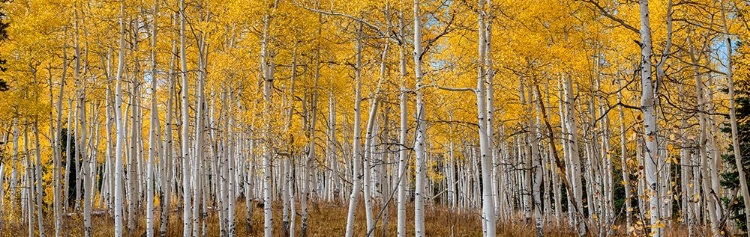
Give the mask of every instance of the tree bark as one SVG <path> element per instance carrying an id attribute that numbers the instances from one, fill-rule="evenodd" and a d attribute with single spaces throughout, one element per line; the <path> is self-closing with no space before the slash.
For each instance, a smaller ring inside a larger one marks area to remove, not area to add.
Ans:
<path id="1" fill-rule="evenodd" d="M 401 82 L 400 89 L 399 103 L 400 109 L 399 142 L 399 156 L 397 178 L 397 237 L 406 237 L 406 193 L 405 186 L 408 162 L 406 140 L 407 140 L 408 122 L 407 111 L 408 113 L 407 102 L 406 77 L 407 69 L 406 60 L 406 43 L 399 44 L 399 73 Z M 399 11 L 399 36 L 401 42 L 405 42 L 404 19 L 403 9 Z"/>
<path id="2" fill-rule="evenodd" d="M 124 68 L 125 52 L 125 27 L 124 23 L 125 1 L 121 1 L 119 21 L 120 29 L 119 49 L 118 64 L 116 78 L 117 82 L 115 92 L 115 116 L 116 126 L 115 171 L 115 183 L 114 187 L 115 191 L 115 215 L 115 236 L 119 237 L 123 236 L 122 210 L 123 200 L 122 173 L 123 159 L 122 154 L 124 142 L 124 138 L 125 130 L 123 125 L 122 102 L 122 80 Z"/>
<path id="3" fill-rule="evenodd" d="M 353 236 L 356 208 L 363 179 L 361 173 L 362 171 L 360 146 L 361 134 L 361 106 L 362 80 L 361 76 L 362 64 L 362 49 L 363 39 L 362 24 L 361 21 L 357 29 L 356 51 L 355 74 L 355 90 L 354 113 L 352 145 L 352 180 L 353 184 L 350 196 L 345 237 L 349 237 Z"/>
<path id="4" fill-rule="evenodd" d="M 728 85 L 729 114 L 730 120 L 732 145 L 735 164 L 741 189 L 741 194 L 743 197 L 746 226 L 750 227 L 750 191 L 748 191 L 748 187 L 743 159 L 741 151 L 741 146 L 739 142 L 736 108 L 733 72 L 732 45 L 731 35 L 730 34 L 727 23 L 727 18 L 724 7 L 724 1 L 721 1 L 720 5 L 723 23 L 723 31 L 725 38 L 726 58 L 727 62 L 726 69 L 726 77 Z"/>
<path id="5" fill-rule="evenodd" d="M 271 117 L 272 101 L 272 92 L 274 76 L 274 66 L 272 57 L 269 51 L 270 32 L 272 12 L 267 12 L 263 17 L 263 21 L 261 49 L 261 70 L 263 74 L 264 84 L 264 88 L 263 92 L 264 98 L 264 109 L 266 112 L 264 122 L 264 132 L 265 136 L 264 143 L 263 172 L 263 192 L 264 214 L 264 237 L 271 237 L 273 234 L 272 219 L 272 204 L 271 175 L 272 171 L 271 160 L 273 151 L 272 142 L 270 138 L 272 134 L 270 121 L 274 118 Z M 278 5 L 278 0 L 276 0 L 272 8 L 268 10 L 273 12 Z"/>
<path id="6" fill-rule="evenodd" d="M 157 85 L 156 81 L 158 80 L 157 69 L 156 48 L 157 50 L 157 33 L 159 4 L 158 0 L 155 0 L 153 8 L 153 17 L 151 37 L 151 89 L 151 102 L 149 140 L 149 159 L 147 164 L 146 177 L 147 194 L 146 203 L 146 236 L 154 236 L 154 179 L 153 175 L 156 156 L 156 152 L 158 147 L 158 142 L 156 138 L 159 131 L 158 124 L 158 120 L 157 99 L 156 95 L 157 89 Z"/>
<path id="7" fill-rule="evenodd" d="M 641 23 L 640 27 L 641 47 L 641 84 L 642 88 L 641 105 L 641 110 L 643 114 L 644 128 L 644 137 L 646 145 L 646 153 L 644 158 L 645 168 L 644 172 L 647 184 L 647 197 L 649 201 L 648 209 L 650 213 L 651 236 L 656 237 L 661 236 L 662 229 L 660 215 L 659 195 L 658 191 L 659 183 L 657 176 L 658 172 L 657 167 L 659 160 L 657 138 L 657 132 L 656 111 L 654 93 L 654 86 L 652 78 L 652 64 L 651 60 L 652 52 L 652 43 L 649 16 L 648 0 L 640 0 L 640 15 Z"/>

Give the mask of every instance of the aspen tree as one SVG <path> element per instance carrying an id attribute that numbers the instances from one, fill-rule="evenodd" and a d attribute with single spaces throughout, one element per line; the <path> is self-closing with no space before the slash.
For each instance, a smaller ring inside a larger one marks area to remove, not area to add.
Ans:
<path id="1" fill-rule="evenodd" d="M 539 149 L 539 143 L 540 137 L 538 133 L 536 118 L 540 115 L 536 114 L 535 116 L 529 116 L 529 131 L 531 131 L 533 137 L 530 138 L 531 154 L 530 152 L 534 174 L 532 190 L 533 191 L 534 211 L 534 215 L 536 226 L 537 236 L 542 236 L 543 232 L 542 201 L 541 202 L 542 194 L 541 186 L 542 182 L 544 161 L 543 163 Z M 530 88 L 529 93 L 530 100 L 529 105 L 529 113 L 532 109 L 531 105 L 534 104 L 538 105 L 540 102 L 540 96 L 537 92 Z"/>
<path id="2" fill-rule="evenodd" d="M 487 109 L 487 79 L 491 76 L 486 76 L 485 73 L 492 71 L 485 69 L 490 65 L 486 61 L 489 42 L 487 37 L 488 33 L 485 19 L 486 15 L 487 3 L 483 0 L 479 0 L 478 25 L 478 56 L 479 60 L 477 64 L 478 70 L 476 95 L 477 99 L 478 126 L 480 148 L 480 158 L 482 178 L 482 205 L 484 236 L 495 236 L 496 229 L 495 217 L 496 219 L 494 205 L 495 199 L 493 198 L 492 185 L 495 181 L 491 181 L 491 156 L 489 135 L 491 128 L 487 126 L 490 125 Z"/>
<path id="3" fill-rule="evenodd" d="M 424 101 L 424 91 L 422 65 L 423 48 L 422 47 L 422 28 L 420 8 L 420 0 L 413 0 L 414 32 L 414 48 L 413 55 L 414 63 L 416 110 L 416 122 L 417 120 L 416 137 L 414 148 L 416 157 L 415 162 L 415 199 L 414 203 L 415 209 L 415 236 L 421 237 L 425 235 L 424 218 L 425 220 L 424 212 L 425 190 L 424 184 L 425 180 L 426 165 L 425 156 L 425 144 L 426 128 Z"/>
<path id="4" fill-rule="evenodd" d="M 654 86 L 652 78 L 652 64 L 651 60 L 652 52 L 652 44 L 649 11 L 648 0 L 640 0 L 640 26 L 641 48 L 641 83 L 642 87 L 641 104 L 641 110 L 643 115 L 646 149 L 646 153 L 644 158 L 645 170 L 644 169 L 647 185 L 648 209 L 651 228 L 651 235 L 657 237 L 661 236 L 662 229 L 662 225 L 659 209 L 659 196 L 657 188 L 659 185 L 657 179 L 657 164 L 659 164 L 659 160 L 657 138 L 657 130 L 654 91 Z"/>
<path id="5" fill-rule="evenodd" d="M 726 58 L 727 62 L 726 69 L 726 77 L 728 85 L 730 127 L 731 133 L 732 149 L 741 189 L 740 190 L 743 197 L 746 226 L 750 226 L 750 199 L 750 191 L 748 191 L 748 187 L 742 155 L 740 141 L 739 143 L 737 121 L 734 82 L 733 74 L 732 41 L 727 22 L 727 18 L 724 6 L 724 1 L 720 1 L 720 6 L 723 23 L 723 33 L 725 37 Z"/>
<path id="6" fill-rule="evenodd" d="M 136 209 L 139 204 L 140 194 L 139 170 L 140 156 L 141 126 L 140 101 L 141 103 L 140 89 L 141 82 L 140 75 L 140 64 L 136 53 L 139 45 L 137 40 L 131 44 L 131 50 L 134 54 L 133 61 L 134 62 L 131 82 L 130 101 L 130 140 L 128 144 L 130 147 L 126 165 L 127 171 L 127 177 L 126 181 L 128 218 L 127 223 L 129 234 L 134 232 L 136 228 Z M 132 37 L 137 39 L 139 26 L 139 16 L 136 14 L 133 24 Z"/>
<path id="7" fill-rule="evenodd" d="M 235 223 L 234 219 L 235 213 L 235 208 L 236 190 L 235 192 L 236 181 L 235 168 L 237 163 L 235 159 L 235 145 L 234 114 L 234 107 L 230 104 L 228 105 L 229 109 L 228 110 L 229 114 L 227 130 L 229 135 L 228 142 L 228 149 L 227 154 L 229 163 L 228 166 L 229 171 L 228 196 L 229 201 L 228 206 L 228 236 L 233 237 L 235 234 Z M 229 101 L 234 101 L 235 98 L 233 88 L 229 87 Z"/>
<path id="8" fill-rule="evenodd" d="M 67 72 L 67 55 L 64 49 L 63 52 L 63 63 L 60 86 L 56 108 L 55 142 L 54 143 L 54 170 L 53 174 L 54 180 L 54 194 L 53 200 L 55 224 L 55 236 L 62 236 L 62 221 L 63 211 L 61 205 L 61 191 L 62 180 L 61 174 L 62 144 L 58 144 L 62 139 L 62 104 L 64 91 L 65 79 Z M 0 175 L 0 179 L 2 179 L 2 175 Z M 0 209 L 3 209 L 1 205 Z M 1 211 L 0 214 L 4 214 Z"/>
<path id="9" fill-rule="evenodd" d="M 406 171 L 408 168 L 406 140 L 407 140 L 408 121 L 407 112 L 408 111 L 407 104 L 406 74 L 407 69 L 406 46 L 405 38 L 404 11 L 402 7 L 398 12 L 399 26 L 399 73 L 400 81 L 399 108 L 400 113 L 399 126 L 399 152 L 398 171 L 396 177 L 397 181 L 397 236 L 402 237 L 406 236 L 406 192 L 405 188 L 406 176 Z"/>
<path id="10" fill-rule="evenodd" d="M 204 139 L 206 123 L 205 115 L 208 113 L 204 112 L 206 104 L 204 97 L 205 69 L 206 71 L 204 54 L 208 53 L 205 50 L 205 33 L 201 32 L 198 41 L 198 63 L 196 95 L 197 96 L 196 105 L 194 147 L 195 154 L 192 165 L 192 170 L 193 200 L 192 208 L 193 234 L 194 237 L 199 236 L 201 229 L 205 231 L 202 225 L 204 219 L 202 218 L 205 212 L 204 200 L 205 196 L 203 192 L 205 181 L 203 178 L 204 174 Z"/>
<path id="11" fill-rule="evenodd" d="M 364 195 L 367 229 L 366 233 L 370 233 L 375 229 L 375 224 L 373 219 L 372 206 L 373 201 L 371 196 L 375 189 L 373 184 L 374 176 L 371 172 L 374 168 L 372 160 L 374 156 L 373 145 L 375 139 L 373 134 L 376 121 L 379 100 L 378 99 L 380 92 L 382 83 L 385 78 L 385 59 L 389 46 L 388 41 L 386 41 L 381 54 L 380 77 L 377 84 L 375 92 L 371 96 L 371 106 L 369 111 L 367 124 L 366 127 L 366 133 L 364 151 L 364 156 L 365 160 L 364 165 L 365 169 L 363 174 L 364 178 L 364 184 L 363 191 Z"/>
<path id="12" fill-rule="evenodd" d="M 262 75 L 263 83 L 264 108 L 265 112 L 264 124 L 264 133 L 266 137 L 264 140 L 263 175 L 263 193 L 264 215 L 264 236 L 271 237 L 273 232 L 272 227 L 272 221 L 271 176 L 272 168 L 271 163 L 272 155 L 272 141 L 270 140 L 271 132 L 271 125 L 272 91 L 274 76 L 274 68 L 273 59 L 269 50 L 270 31 L 272 15 L 278 6 L 278 0 L 276 0 L 272 3 L 264 2 L 264 4 L 271 4 L 267 10 L 263 17 L 263 21 L 261 45 L 261 59 L 260 63 Z"/>
<path id="13" fill-rule="evenodd" d="M 92 235 L 91 216 L 91 206 L 92 186 L 90 177 L 91 173 L 89 167 L 91 161 L 88 152 L 86 132 L 86 114 L 85 89 L 85 84 L 82 90 L 80 99 L 81 109 L 79 108 L 81 128 L 81 137 L 82 141 L 78 144 L 82 145 L 76 148 L 81 151 L 81 155 L 83 159 L 80 170 L 83 172 L 84 206 L 84 235 L 88 237 Z"/>
<path id="14" fill-rule="evenodd" d="M 353 230 L 354 226 L 356 206 L 359 196 L 359 191 L 363 182 L 361 172 L 361 154 L 360 150 L 361 130 L 361 106 L 362 80 L 361 76 L 362 64 L 362 48 L 363 40 L 362 23 L 360 22 L 357 28 L 355 62 L 355 86 L 354 117 L 353 126 L 352 149 L 352 180 L 353 184 L 349 200 L 349 205 L 347 219 L 346 231 L 345 236 L 350 237 L 354 235 Z"/>
<path id="15" fill-rule="evenodd" d="M 124 202 L 122 182 L 123 170 L 122 171 L 123 161 L 122 152 L 124 148 L 124 141 L 125 129 L 123 125 L 122 102 L 122 93 L 123 73 L 125 65 L 125 27 L 124 23 L 125 5 L 125 1 L 124 0 L 120 2 L 119 25 L 119 48 L 117 72 L 116 76 L 115 101 L 116 140 L 115 157 L 115 186 L 114 184 L 115 194 L 114 212 L 115 220 L 115 236 L 118 237 L 123 236 L 123 230 L 122 215 L 123 213 L 122 206 Z"/>
<path id="16" fill-rule="evenodd" d="M 33 128 L 35 143 L 35 154 L 36 158 L 34 174 L 37 176 L 32 180 L 36 180 L 36 190 L 34 190 L 36 195 L 37 217 L 39 236 L 43 237 L 45 235 L 43 207 L 42 202 L 42 193 L 45 191 L 42 187 L 42 174 L 41 149 L 39 137 L 38 121 L 35 119 L 33 123 Z M 31 215 L 31 211 L 29 214 Z"/>
<path id="17" fill-rule="evenodd" d="M 11 181 L 10 185 L 11 189 L 10 192 L 10 196 L 11 200 L 10 204 L 12 207 L 16 198 L 16 177 L 18 168 L 16 168 L 18 163 L 20 163 L 19 152 L 19 136 L 20 136 L 19 132 L 18 117 L 13 117 L 12 127 L 13 145 L 12 152 L 11 156 L 13 157 L 14 167 L 11 176 Z M 21 218 L 23 223 L 23 214 L 25 209 L 23 207 L 24 203 L 22 200 L 20 203 L 22 207 L 21 210 L 22 215 Z M 66 155 L 66 158 L 70 156 Z M 64 199 L 67 200 L 67 198 Z M 62 210 L 65 211 L 65 209 Z"/>
<path id="18" fill-rule="evenodd" d="M 159 129 L 157 124 L 158 120 L 157 100 L 156 96 L 158 75 L 157 74 L 157 61 L 156 57 L 157 37 L 157 21 L 159 8 L 159 4 L 158 0 L 154 0 L 153 13 L 153 19 L 151 33 L 151 70 L 150 74 L 151 86 L 151 105 L 149 129 L 149 159 L 147 164 L 146 177 L 147 192 L 146 205 L 146 236 L 154 236 L 154 184 L 154 168 L 156 156 L 156 152 L 158 147 L 158 142 L 156 138 Z"/>
<path id="19" fill-rule="evenodd" d="M 190 177 L 191 177 L 191 165 L 189 151 L 189 116 L 188 112 L 189 106 L 188 98 L 189 94 L 188 89 L 189 87 L 187 74 L 186 43 L 186 31 L 185 27 L 186 21 L 185 4 L 185 0 L 180 0 L 179 4 L 180 26 L 179 24 L 180 46 L 180 63 L 181 87 L 181 107 L 182 116 L 181 127 L 181 147 L 182 169 L 182 188 L 183 212 L 183 236 L 187 237 L 191 235 L 193 226 L 191 218 L 192 200 L 189 193 L 192 189 Z"/>
<path id="20" fill-rule="evenodd" d="M 173 111 L 173 95 L 175 95 L 175 80 L 174 76 L 175 60 L 178 53 L 176 36 L 173 35 L 171 42 L 172 47 L 169 68 L 168 82 L 169 88 L 169 92 L 167 96 L 165 120 L 164 139 L 164 143 L 163 147 L 164 151 L 161 160 L 163 169 L 161 178 L 162 186 L 160 202 L 161 206 L 160 227 L 160 236 L 165 237 L 167 233 L 168 225 L 170 217 L 169 212 L 171 204 L 171 192 L 173 187 L 172 183 L 174 175 L 172 171 L 173 163 L 173 137 L 172 133 Z M 178 20 L 177 14 L 174 14 L 173 21 L 173 26 Z"/>
<path id="21" fill-rule="evenodd" d="M 30 160 L 30 154 L 28 134 L 28 126 L 25 125 L 23 134 L 24 138 L 24 149 L 25 165 L 26 169 L 24 177 L 24 189 L 22 195 L 22 199 L 25 199 L 25 206 L 27 221 L 28 229 L 28 233 L 29 237 L 34 237 L 34 205 L 33 201 L 34 199 L 33 195 L 34 191 L 33 176 L 33 168 L 32 164 Z"/>
<path id="22" fill-rule="evenodd" d="M 627 153 L 626 138 L 626 134 L 627 130 L 625 126 L 625 119 L 623 106 L 618 106 L 619 119 L 620 127 L 619 125 L 620 135 L 620 152 L 621 158 L 620 160 L 622 173 L 622 177 L 624 189 L 625 210 L 626 216 L 625 214 L 626 229 L 629 233 L 632 225 L 631 220 L 632 211 L 631 192 L 631 186 L 629 166 L 629 159 Z M 618 102 L 623 104 L 623 99 L 622 90 L 618 90 L 617 94 Z M 618 86 L 622 87 L 622 79 L 617 79 Z"/>
<path id="23" fill-rule="evenodd" d="M 106 120 L 105 124 L 106 138 L 107 140 L 106 145 L 105 178 L 103 189 L 105 192 L 103 196 L 106 198 L 105 207 L 110 215 L 112 214 L 114 194 L 114 152 L 114 145 L 113 140 L 117 138 L 113 138 L 112 134 L 115 133 L 112 123 L 114 119 L 114 97 L 110 82 L 116 80 L 116 79 L 112 72 L 112 50 L 110 47 L 106 53 L 105 59 L 106 63 L 106 77 L 108 82 L 106 88 L 106 95 L 105 114 Z"/>
<path id="24" fill-rule="evenodd" d="M 291 189 L 293 189 L 294 178 L 292 170 L 293 156 L 292 147 L 292 138 L 290 129 L 294 116 L 294 102 L 291 96 L 286 96 L 288 109 L 287 112 L 287 122 L 284 129 L 284 133 L 288 135 L 287 143 L 289 156 L 284 159 L 284 163 L 280 170 L 280 174 L 285 181 L 283 182 L 282 187 L 283 210 L 282 217 L 282 236 L 290 236 L 289 216 L 290 214 L 290 205 L 292 193 Z M 289 95 L 294 95 L 297 65 L 296 61 L 297 53 L 297 43 L 295 43 L 295 47 L 292 54 L 292 63 L 289 87 Z M 294 215 L 295 209 L 291 208 L 292 217 Z M 294 226 L 292 225 L 291 231 L 293 232 Z M 288 173 L 286 176 L 284 172 Z"/>
<path id="25" fill-rule="evenodd" d="M 311 183 L 314 171 L 315 165 L 317 161 L 315 150 L 315 131 L 317 115 L 318 89 L 319 85 L 321 65 L 320 61 L 320 43 L 318 42 L 318 46 L 314 56 L 315 64 L 314 79 L 310 105 L 309 117 L 309 127 L 307 132 L 309 141 L 307 158 L 304 162 L 305 166 L 303 170 L 302 196 L 301 205 L 302 213 L 301 222 L 300 237 L 307 237 L 308 221 L 309 216 L 307 203 L 310 201 Z M 318 26 L 318 41 L 319 41 L 321 37 L 322 26 Z M 322 24 L 322 14 L 318 13 L 319 24 Z"/>

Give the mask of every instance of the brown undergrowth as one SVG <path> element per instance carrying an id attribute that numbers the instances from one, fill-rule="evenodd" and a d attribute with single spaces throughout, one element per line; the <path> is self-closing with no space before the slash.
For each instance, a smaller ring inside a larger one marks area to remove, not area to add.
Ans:
<path id="1" fill-rule="evenodd" d="M 482 236 L 481 217 L 479 211 L 452 211 L 446 208 L 427 206 L 425 213 L 425 222 L 426 236 Z M 347 205 L 340 203 L 320 203 L 309 207 L 308 236 L 343 236 L 345 232 L 347 215 Z M 244 202 L 238 202 L 235 213 L 235 236 L 263 236 L 263 210 L 261 206 L 254 208 L 252 221 L 253 229 L 249 230 L 245 221 L 245 207 Z M 497 230 L 497 236 L 536 236 L 534 222 L 526 223 L 519 214 L 519 221 L 498 223 Z M 391 204 L 377 222 L 377 227 L 372 235 L 376 237 L 395 236 L 397 222 L 395 205 Z M 92 224 L 94 236 L 114 236 L 114 222 L 108 214 L 93 216 Z M 24 223 L 17 220 L 9 220 L 6 216 L 6 221 L 0 235 L 12 237 L 28 236 L 28 226 Z M 64 220 L 63 228 L 64 236 L 83 236 L 83 221 L 81 215 L 72 215 Z M 562 220 L 559 225 L 549 221 L 545 224 L 544 236 L 554 237 L 577 236 L 568 226 Z M 169 224 L 166 236 L 181 236 L 183 229 L 181 208 L 175 208 L 170 214 Z M 218 214 L 214 211 L 209 211 L 206 221 L 206 236 L 220 236 Z M 365 236 L 366 227 L 364 207 L 361 203 L 356 214 L 355 236 Z M 145 236 L 145 214 L 137 213 L 137 226 L 133 232 L 129 234 L 127 226 L 123 226 L 125 236 L 131 236 L 138 237 Z M 281 236 L 281 203 L 274 203 L 274 236 Z M 407 210 L 407 236 L 414 236 L 413 207 L 409 206 Z M 46 236 L 54 235 L 54 224 L 51 213 L 46 213 L 44 227 Z M 686 236 L 686 231 L 682 228 L 673 227 L 665 229 L 665 236 Z M 297 212 L 295 234 L 299 236 L 301 220 L 301 213 Z M 155 216 L 155 229 L 157 237 L 159 233 L 159 212 Z M 374 215 L 378 215 L 380 208 L 374 208 Z M 35 231 L 34 236 L 38 236 L 38 231 L 35 224 Z M 382 223 L 386 223 L 385 231 Z M 127 219 L 122 222 L 127 225 Z"/>

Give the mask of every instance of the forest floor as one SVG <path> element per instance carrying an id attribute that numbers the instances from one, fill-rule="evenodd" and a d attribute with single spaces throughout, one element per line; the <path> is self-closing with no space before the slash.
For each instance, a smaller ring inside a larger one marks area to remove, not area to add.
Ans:
<path id="1" fill-rule="evenodd" d="M 426 236 L 482 236 L 481 218 L 478 211 L 460 213 L 441 207 L 427 207 L 425 213 L 425 222 Z M 344 204 L 322 203 L 310 206 L 308 224 L 308 236 L 343 236 L 345 232 L 348 207 Z M 252 222 L 252 230 L 249 230 L 245 220 L 245 206 L 243 202 L 238 202 L 235 213 L 235 236 L 263 236 L 263 207 L 259 206 L 254 208 Z M 514 223 L 498 223 L 497 236 L 536 236 L 534 222 L 526 223 L 522 220 Z M 387 214 L 381 217 L 372 236 L 380 237 L 395 236 L 397 222 L 395 205 L 390 205 Z M 95 215 L 92 222 L 94 236 L 114 236 L 114 223 L 109 215 Z M 73 215 L 65 220 L 63 229 L 67 234 L 63 236 L 83 236 L 83 221 L 81 215 Z M 28 236 L 28 226 L 21 222 L 12 221 L 0 229 L 0 235 L 9 237 Z M 181 209 L 176 209 L 171 212 L 167 236 L 181 236 L 183 230 Z M 548 222 L 544 229 L 544 236 L 553 237 L 578 236 L 565 224 L 555 226 Z M 210 210 L 206 220 L 207 236 L 220 236 L 220 231 L 217 212 Z M 145 214 L 138 214 L 137 219 L 137 228 L 132 234 L 128 236 L 127 219 L 123 220 L 125 236 L 141 237 L 145 236 Z M 355 236 L 365 236 L 366 226 L 364 208 L 358 208 L 356 215 Z M 281 236 L 281 204 L 274 206 L 274 236 Z M 407 212 L 407 219 L 406 236 L 414 236 L 413 207 L 408 207 Z M 54 223 L 50 212 L 44 222 L 45 234 L 49 236 L 54 233 Z M 687 236 L 683 228 L 668 228 L 665 232 L 665 236 Z M 299 237 L 301 222 L 301 213 L 297 213 L 295 234 Z M 155 216 L 155 233 L 158 237 L 159 221 L 159 212 Z M 373 215 L 377 216 L 380 209 L 373 208 Z M 383 217 L 387 226 L 387 231 L 383 231 Z M 39 236 L 38 231 L 35 224 L 35 236 Z"/>

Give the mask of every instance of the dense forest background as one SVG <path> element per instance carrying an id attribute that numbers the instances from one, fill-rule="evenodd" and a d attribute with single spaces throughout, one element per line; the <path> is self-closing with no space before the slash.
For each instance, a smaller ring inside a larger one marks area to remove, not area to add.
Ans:
<path id="1" fill-rule="evenodd" d="M 270 0 L 248 1 L 224 0 L 0 0 L 0 233 L 38 235 L 285 236 L 306 235 L 385 236 L 515 236 L 519 235 L 556 236 L 707 236 L 750 235 L 750 196 L 747 173 L 750 162 L 750 29 L 747 18 L 750 2 L 739 0 L 538 0 L 530 1 L 496 0 L 461 1 L 439 0 L 388 1 Z"/>

